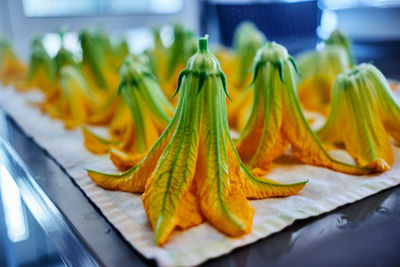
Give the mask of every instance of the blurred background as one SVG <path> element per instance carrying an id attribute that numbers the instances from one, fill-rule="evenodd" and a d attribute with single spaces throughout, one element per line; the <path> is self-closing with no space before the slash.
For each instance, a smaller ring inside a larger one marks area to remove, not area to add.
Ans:
<path id="1" fill-rule="evenodd" d="M 197 34 L 202 35 L 208 32 L 211 42 L 232 46 L 233 35 L 236 27 L 242 21 L 252 21 L 271 40 L 285 45 L 292 55 L 308 49 L 313 49 L 336 28 L 340 28 L 349 34 L 353 41 L 355 56 L 359 62 L 372 61 L 390 78 L 400 78 L 400 0 L 346 0 L 292 1 L 265 0 L 261 1 L 237 0 L 111 0 L 0 0 L 0 34 L 4 35 L 12 41 L 19 56 L 26 60 L 29 56 L 29 49 L 32 38 L 37 35 L 43 35 L 45 46 L 51 56 L 56 54 L 61 45 L 57 30 L 66 25 L 68 30 L 64 37 L 64 45 L 67 49 L 77 52 L 80 48 L 78 41 L 78 34 L 81 29 L 101 27 L 105 29 L 113 36 L 126 38 L 131 52 L 140 53 L 153 44 L 152 27 L 161 27 L 161 39 L 167 46 L 172 32 L 171 23 L 180 22 Z M 0 238 L 5 242 L 0 242 L 0 266 L 57 266 L 63 264 L 55 249 L 35 219 L 20 198 L 17 186 L 5 169 L 0 169 Z"/>
<path id="2" fill-rule="evenodd" d="M 77 33 L 83 28 L 103 27 L 115 36 L 127 37 L 131 52 L 140 53 L 152 44 L 151 27 L 162 27 L 162 37 L 167 38 L 171 28 L 167 24 L 180 22 L 197 34 L 210 34 L 211 41 L 231 46 L 233 34 L 236 27 L 243 20 L 252 21 L 269 39 L 282 43 L 293 55 L 302 50 L 315 48 L 318 39 L 325 38 L 336 28 L 340 28 L 349 34 L 355 43 L 356 57 L 370 59 L 371 55 L 382 57 L 400 56 L 398 43 L 400 39 L 400 0 L 322 0 L 318 1 L 276 0 L 238 0 L 234 1 L 224 0 L 76 0 L 0 0 L 0 32 L 13 40 L 18 52 L 23 58 L 27 59 L 31 40 L 36 35 L 40 34 L 45 36 L 45 46 L 53 56 L 61 45 L 57 33 L 61 26 L 67 26 L 69 32 L 65 37 L 66 48 L 78 50 Z"/>

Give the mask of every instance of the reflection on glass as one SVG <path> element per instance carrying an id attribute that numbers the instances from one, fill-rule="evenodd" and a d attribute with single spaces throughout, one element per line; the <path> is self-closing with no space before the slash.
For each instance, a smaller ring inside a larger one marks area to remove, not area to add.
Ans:
<path id="1" fill-rule="evenodd" d="M 26 218 L 22 205 L 21 200 L 20 193 L 18 187 L 6 168 L 2 165 L 0 165 L 0 185 L 1 190 L 2 202 L 4 206 L 4 210 L 5 218 L 7 226 L 7 231 L 9 239 L 15 243 L 22 241 L 28 238 L 29 234 Z"/>

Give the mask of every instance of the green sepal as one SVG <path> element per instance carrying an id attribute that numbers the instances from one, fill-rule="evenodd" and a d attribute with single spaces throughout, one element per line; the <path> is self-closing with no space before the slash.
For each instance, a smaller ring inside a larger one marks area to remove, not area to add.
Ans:
<path id="1" fill-rule="evenodd" d="M 299 71 L 296 63 L 294 58 L 291 56 L 289 56 L 288 60 L 289 58 L 289 60 L 292 64 L 294 68 L 296 73 L 297 73 L 298 76 L 303 77 L 303 76 L 300 71 Z"/>
<path id="2" fill-rule="evenodd" d="M 196 95 L 197 96 L 200 92 L 204 84 L 204 83 L 207 78 L 208 74 L 206 72 L 202 72 L 200 73 L 199 74 L 199 83 Z"/>
<path id="3" fill-rule="evenodd" d="M 254 70 L 253 78 L 249 86 L 248 87 L 252 86 L 254 83 L 257 77 L 259 70 L 260 65 L 263 63 L 266 63 L 264 62 L 257 61 L 255 65 Z"/>
<path id="4" fill-rule="evenodd" d="M 281 82 L 285 84 L 284 78 L 283 61 L 281 60 L 280 59 L 277 63 L 277 65 L 278 69 Z"/>
<path id="5" fill-rule="evenodd" d="M 120 96 L 122 91 L 122 89 L 126 84 L 126 83 L 122 81 L 123 82 L 120 82 L 118 87 L 118 91 L 117 95 Z"/>
<path id="6" fill-rule="evenodd" d="M 137 79 L 133 79 L 129 81 L 121 81 L 121 82 L 118 87 L 118 95 L 120 95 L 124 87 L 127 86 L 136 87 L 137 89 L 141 88 L 139 86 L 139 81 Z"/>
<path id="7" fill-rule="evenodd" d="M 233 101 L 228 92 L 227 88 L 227 84 L 225 74 L 221 71 L 219 74 L 219 76 L 221 80 L 223 87 L 225 93 L 228 98 L 232 101 Z"/>
<path id="8" fill-rule="evenodd" d="M 179 91 L 183 78 L 187 73 L 188 72 L 185 68 L 184 70 L 182 70 L 179 74 L 178 78 L 177 87 L 175 91 L 171 97 L 170 98 L 171 101 Z"/>
<path id="9" fill-rule="evenodd" d="M 152 73 L 147 71 L 143 72 L 143 75 L 152 79 L 157 82 L 158 82 L 158 80 L 156 76 Z"/>
<path id="10" fill-rule="evenodd" d="M 139 88 L 139 83 L 136 79 L 132 79 L 129 83 L 129 85 L 137 88 L 138 90 Z"/>

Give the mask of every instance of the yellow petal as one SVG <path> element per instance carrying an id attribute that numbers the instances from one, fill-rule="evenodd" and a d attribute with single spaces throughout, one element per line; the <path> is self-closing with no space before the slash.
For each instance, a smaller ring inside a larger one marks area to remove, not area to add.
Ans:
<path id="1" fill-rule="evenodd" d="M 144 154 L 136 154 L 134 155 L 125 153 L 122 151 L 112 148 L 109 150 L 110 156 L 110 158 L 114 165 L 121 171 L 125 171 L 135 166 L 142 161 L 142 159 L 146 156 L 145 152 Z"/>
<path id="2" fill-rule="evenodd" d="M 285 119 L 283 121 L 283 127 L 284 135 L 291 144 L 293 153 L 298 159 L 305 163 L 330 168 L 337 171 L 345 173 L 358 175 L 370 172 L 370 169 L 356 166 L 340 162 L 332 158 L 323 147 L 320 142 L 307 123 L 296 98 L 295 91 L 291 89 L 289 90 L 285 90 L 283 94 L 283 115 Z M 286 62 L 284 63 L 285 75 L 285 80 L 287 88 L 295 88 L 295 82 L 293 76 L 289 73 L 293 73 L 292 66 Z"/>
<path id="3" fill-rule="evenodd" d="M 398 136 L 397 130 L 400 129 L 400 121 L 396 116 L 400 109 L 392 96 L 388 83 L 382 74 L 374 67 L 370 64 L 361 64 L 352 70 L 338 76 L 333 86 L 333 108 L 329 118 L 324 126 L 318 133 L 324 140 L 333 141 L 343 140 L 345 145 L 346 149 L 359 164 L 368 168 L 372 168 L 376 171 L 385 171 L 391 168 L 394 158 L 389 136 L 389 132 L 396 139 Z"/>
<path id="4" fill-rule="evenodd" d="M 81 129 L 84 137 L 84 144 L 87 149 L 91 152 L 95 154 L 99 154 L 99 155 L 108 153 L 109 149 L 113 146 L 116 146 L 120 143 L 117 141 L 111 141 L 101 137 L 97 135 L 90 131 L 87 127 L 83 126 Z"/>

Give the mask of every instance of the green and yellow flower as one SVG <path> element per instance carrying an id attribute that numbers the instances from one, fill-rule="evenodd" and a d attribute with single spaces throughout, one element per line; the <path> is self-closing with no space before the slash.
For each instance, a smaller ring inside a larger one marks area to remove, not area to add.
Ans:
<path id="1" fill-rule="evenodd" d="M 179 91 L 179 100 L 176 112 L 167 128 L 140 163 L 122 174 L 112 175 L 91 171 L 87 171 L 92 180 L 105 189 L 120 190 L 131 192 L 144 192 L 142 199 L 145 210 L 155 233 L 155 244 L 160 245 L 165 243 L 175 228 L 185 229 L 199 224 L 205 219 L 222 232 L 231 236 L 239 236 L 251 232 L 254 211 L 246 198 L 263 198 L 275 196 L 288 196 L 296 193 L 304 187 L 305 182 L 290 185 L 282 184 L 263 178 L 255 178 L 241 163 L 229 133 L 226 111 L 226 97 L 227 93 L 225 77 L 220 68 L 218 60 L 208 51 L 207 38 L 200 38 L 198 52 L 190 58 L 185 69 L 180 73 L 176 93 Z"/>
<path id="2" fill-rule="evenodd" d="M 353 67 L 355 61 L 353 55 L 350 39 L 342 32 L 336 29 L 324 43 L 321 49 L 314 51 L 301 54 L 297 59 L 299 69 L 302 75 L 298 82 L 298 93 L 299 99 L 304 108 L 310 110 L 319 112 L 326 115 L 329 113 L 332 84 L 338 74 Z"/>
<path id="3" fill-rule="evenodd" d="M 38 88 L 46 94 L 52 94 L 54 90 L 55 83 L 56 77 L 56 66 L 54 61 L 49 55 L 43 45 L 41 39 L 37 37 L 33 40 L 32 44 L 29 67 L 26 79 L 27 87 L 32 88 Z"/>
<path id="4" fill-rule="evenodd" d="M 3 85 L 7 85 L 23 80 L 26 74 L 26 66 L 19 60 L 14 51 L 12 46 L 7 39 L 0 37 L 0 81 Z"/>
<path id="5" fill-rule="evenodd" d="M 95 135 L 86 128 L 82 129 L 85 136 L 85 145 L 89 151 L 98 154 L 108 153 L 110 148 L 114 148 L 111 153 L 113 161 L 119 169 L 125 169 L 131 167 L 137 163 L 138 156 L 147 153 L 151 146 L 155 143 L 170 121 L 174 110 L 160 88 L 156 79 L 150 71 L 147 65 L 143 64 L 136 56 L 128 56 L 125 60 L 120 71 L 121 80 L 119 89 L 124 101 L 118 104 L 127 106 L 127 108 L 120 106 L 121 112 L 127 109 L 130 113 L 130 117 L 125 117 L 123 133 L 119 138 L 111 140 L 107 140 Z M 122 113 L 118 116 L 124 116 Z M 135 159 L 133 162 L 132 157 Z"/>
<path id="6" fill-rule="evenodd" d="M 303 114 L 298 101 L 296 91 L 295 74 L 297 70 L 295 62 L 284 47 L 271 41 L 258 51 L 254 64 L 253 86 L 254 90 L 254 99 L 250 117 L 237 143 L 236 148 L 242 160 L 253 168 L 253 173 L 265 174 L 269 169 L 272 161 L 283 154 L 290 144 L 295 157 L 301 161 L 308 164 L 325 167 L 341 172 L 352 174 L 366 174 L 370 169 L 351 165 L 340 162 L 332 158 L 323 147 L 318 139 L 309 126 Z"/>
<path id="7" fill-rule="evenodd" d="M 371 64 L 360 64 L 353 69 L 339 75 L 333 84 L 331 112 L 325 125 L 318 131 L 318 135 L 323 141 L 332 143 L 343 142 L 346 149 L 359 165 L 373 169 L 376 171 L 385 171 L 391 168 L 393 164 L 394 158 L 390 140 L 390 135 L 396 142 L 400 143 L 400 106 L 395 100 L 391 91 L 389 84 L 382 73 L 375 67 Z"/>

